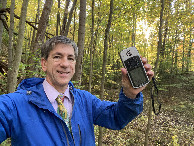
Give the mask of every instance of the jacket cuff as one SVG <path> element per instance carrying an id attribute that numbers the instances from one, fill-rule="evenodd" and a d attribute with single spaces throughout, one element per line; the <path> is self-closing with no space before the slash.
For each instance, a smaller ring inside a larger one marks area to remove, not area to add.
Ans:
<path id="1" fill-rule="evenodd" d="M 121 89 L 119 97 L 119 100 L 123 102 L 143 102 L 143 96 L 142 92 L 138 93 L 136 96 L 136 98 L 132 99 L 133 98 L 129 98 L 124 94 L 123 89 L 122 87 Z"/>

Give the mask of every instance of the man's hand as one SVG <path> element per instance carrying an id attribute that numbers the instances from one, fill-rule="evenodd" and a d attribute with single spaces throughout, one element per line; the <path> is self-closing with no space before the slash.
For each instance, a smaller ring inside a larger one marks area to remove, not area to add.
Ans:
<path id="1" fill-rule="evenodd" d="M 140 88 L 134 89 L 136 88 L 133 88 L 131 84 L 127 74 L 127 70 L 125 68 L 121 68 L 122 76 L 122 81 L 123 91 L 125 95 L 129 98 L 135 99 L 137 94 L 143 90 L 146 86 L 146 85 Z M 147 63 L 147 59 L 145 58 L 141 58 L 142 60 L 143 65 L 144 63 L 144 68 L 145 68 L 150 81 L 151 81 L 152 77 L 154 76 L 154 72 L 150 69 L 152 69 L 151 65 Z"/>

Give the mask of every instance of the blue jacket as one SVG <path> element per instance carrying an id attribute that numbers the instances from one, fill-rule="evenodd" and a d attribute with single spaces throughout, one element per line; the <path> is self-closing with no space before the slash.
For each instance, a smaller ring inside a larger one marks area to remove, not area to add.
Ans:
<path id="1" fill-rule="evenodd" d="M 91 146 L 95 145 L 95 141 L 94 130 L 93 124 L 99 125 L 107 128 L 120 130 L 125 126 L 141 112 L 143 108 L 143 96 L 141 92 L 136 99 L 128 99 L 123 93 L 121 89 L 118 102 L 101 101 L 95 96 L 86 91 L 77 89 L 74 88 L 71 82 L 69 84 L 71 93 L 74 98 L 73 111 L 71 120 L 72 134 L 68 129 L 65 123 L 59 115 L 55 111 L 48 99 L 44 91 L 42 83 L 44 79 L 38 78 L 30 78 L 22 81 L 18 88 L 17 92 L 1 95 L 0 98 L 0 143 L 4 141 L 6 138 L 11 137 L 12 143 L 13 146 L 39 146 L 43 145 L 47 146 L 76 145 Z"/>

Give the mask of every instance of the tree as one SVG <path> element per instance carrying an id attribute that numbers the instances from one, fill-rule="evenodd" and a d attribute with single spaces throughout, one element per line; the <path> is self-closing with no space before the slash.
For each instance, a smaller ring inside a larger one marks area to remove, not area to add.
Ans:
<path id="1" fill-rule="evenodd" d="M 68 36 L 69 29 L 71 22 L 73 14 L 73 12 L 75 8 L 77 1 L 78 0 L 74 0 L 72 7 L 70 11 L 67 24 L 65 28 L 65 31 L 64 36 Z"/>
<path id="2" fill-rule="evenodd" d="M 58 37 L 58 34 L 60 26 L 60 11 L 59 13 L 60 5 L 60 0 L 58 0 L 58 6 L 57 19 L 56 30 L 56 34 Z"/>
<path id="3" fill-rule="evenodd" d="M 164 5 L 165 1 L 164 0 L 160 0 L 161 5 L 160 16 L 159 32 L 158 34 L 159 40 L 157 50 L 157 56 L 154 69 L 155 75 L 156 73 L 159 60 L 160 52 L 160 51 L 162 47 L 162 31 L 163 21 L 163 17 Z M 148 116 L 148 122 L 146 131 L 145 136 L 145 146 L 149 145 L 148 144 L 148 138 L 151 124 L 152 110 L 152 101 L 150 98 L 150 102 Z"/>
<path id="4" fill-rule="evenodd" d="M 103 61 L 102 70 L 101 88 L 100 98 L 103 99 L 104 93 L 105 75 L 107 73 L 105 72 L 106 70 L 107 54 L 108 46 L 108 41 L 109 33 L 111 26 L 113 11 L 114 7 L 113 3 L 114 5 L 114 0 L 111 0 L 110 3 L 110 10 L 109 17 L 107 25 L 105 32 L 104 43 Z M 100 146 L 102 146 L 102 136 L 103 132 L 102 127 L 99 127 L 99 131 L 98 144 Z"/>
<path id="5" fill-rule="evenodd" d="M 39 23 L 36 35 L 34 42 L 33 41 L 31 45 L 32 52 L 35 53 L 36 57 L 37 57 L 39 53 L 37 53 L 39 47 L 43 44 L 45 39 L 44 39 L 47 26 L 49 21 L 49 17 L 53 3 L 53 0 L 46 0 L 39 22 Z M 37 61 L 33 60 L 33 57 L 30 56 L 28 63 L 32 65 L 28 67 L 30 68 L 27 68 L 27 70 L 36 70 L 35 65 L 36 64 L 38 64 Z M 29 76 L 31 76 L 30 72 L 28 75 Z"/>
<path id="6" fill-rule="evenodd" d="M 5 22 L 5 16 L 4 18 L 5 13 L 3 13 L 1 14 L 0 12 L 0 53 L 1 51 L 2 37 L 4 27 L 3 22 L 4 20 Z M 7 0 L 0 0 L 0 10 L 2 8 L 6 8 Z"/>
<path id="7" fill-rule="evenodd" d="M 85 29 L 86 13 L 86 0 L 80 0 L 80 7 L 79 22 L 78 38 L 78 42 L 77 45 L 79 49 L 78 52 L 79 55 L 78 56 L 76 65 L 75 69 L 76 67 L 76 73 L 75 71 L 74 79 L 75 81 L 79 81 L 79 84 L 81 84 L 81 81 L 82 67 L 83 54 L 84 50 L 85 36 Z"/>
<path id="8" fill-rule="evenodd" d="M 92 84 L 93 69 L 93 49 L 94 35 L 94 12 L 95 0 L 92 0 L 92 21 L 91 32 L 91 36 L 90 47 L 89 45 L 90 49 L 90 68 L 89 83 L 89 88 L 88 86 L 89 92 L 91 92 Z"/>
<path id="9" fill-rule="evenodd" d="M 8 53 L 8 75 L 7 82 L 8 92 L 12 92 L 15 90 L 13 90 L 11 82 L 12 78 L 12 72 L 14 55 L 13 53 L 14 53 L 13 49 L 12 45 L 13 47 L 13 41 L 14 25 L 14 12 L 15 4 L 15 0 L 13 0 L 11 1 L 10 12 L 10 21 L 9 34 L 9 38 Z"/>
<path id="10" fill-rule="evenodd" d="M 61 35 L 65 35 L 64 34 L 66 27 L 67 20 L 68 14 L 68 9 L 70 1 L 71 0 L 66 0 L 65 8 L 64 12 L 63 23 L 61 31 Z M 81 3 L 81 2 L 80 1 L 80 3 Z"/>
<path id="11" fill-rule="evenodd" d="M 12 70 L 11 71 L 9 78 L 10 78 L 10 82 L 8 88 L 9 92 L 14 92 L 17 84 L 17 78 L 19 67 L 19 65 L 21 61 L 22 49 L 24 36 L 25 26 L 26 16 L 27 12 L 28 0 L 23 0 L 23 2 L 21 10 L 21 15 L 19 25 L 19 31 L 18 36 L 17 43 L 15 51 L 13 58 L 13 64 L 11 66 L 13 67 L 8 69 Z"/>

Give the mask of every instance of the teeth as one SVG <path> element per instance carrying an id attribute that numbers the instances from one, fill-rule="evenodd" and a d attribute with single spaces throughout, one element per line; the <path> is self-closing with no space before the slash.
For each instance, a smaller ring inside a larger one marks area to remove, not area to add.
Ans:
<path id="1" fill-rule="evenodd" d="M 67 74 L 69 72 L 64 72 L 58 71 L 58 73 L 63 74 Z"/>

